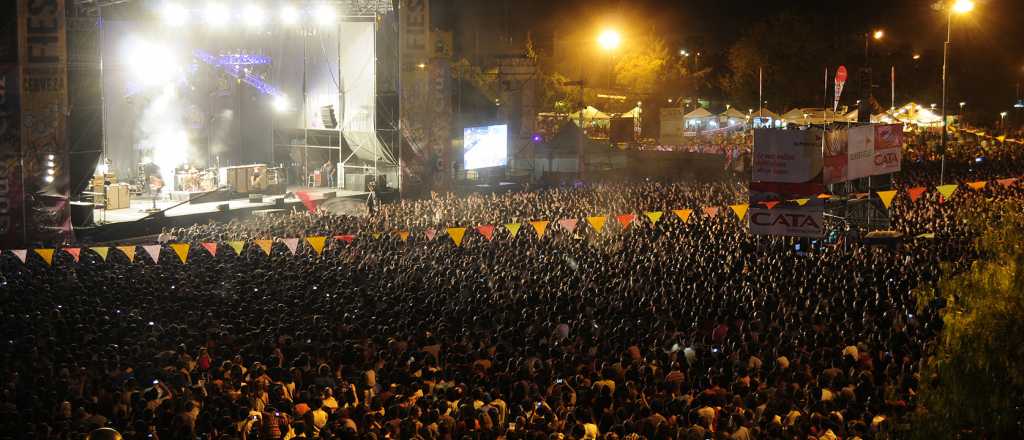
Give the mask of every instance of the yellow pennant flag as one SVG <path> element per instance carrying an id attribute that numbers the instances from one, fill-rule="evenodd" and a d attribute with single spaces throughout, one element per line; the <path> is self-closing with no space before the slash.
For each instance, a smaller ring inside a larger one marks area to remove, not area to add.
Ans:
<path id="1" fill-rule="evenodd" d="M 236 255 L 236 256 L 240 256 L 245 243 L 244 241 L 228 241 L 227 244 L 235 251 Z"/>
<path id="2" fill-rule="evenodd" d="M 126 255 L 130 262 L 134 262 L 135 255 L 136 251 L 136 246 L 132 245 L 130 246 L 119 246 L 116 248 Z"/>
<path id="3" fill-rule="evenodd" d="M 272 240 L 254 240 L 254 243 L 262 249 L 265 253 L 268 257 L 271 253 L 272 245 Z"/>
<path id="4" fill-rule="evenodd" d="M 520 229 L 521 225 L 520 223 L 512 223 L 508 224 L 505 224 L 504 227 L 509 231 L 510 235 L 514 238 L 517 234 Z"/>
<path id="5" fill-rule="evenodd" d="M 987 184 L 987 181 L 980 181 L 976 182 L 971 182 L 967 183 L 968 187 L 969 187 L 974 190 L 979 190 L 985 188 Z"/>
<path id="6" fill-rule="evenodd" d="M 318 255 L 321 255 L 326 243 L 326 236 L 314 236 L 312 237 L 306 237 L 306 240 Z"/>
<path id="7" fill-rule="evenodd" d="M 52 265 L 53 256 L 55 251 L 54 249 L 33 249 L 48 265 Z"/>
<path id="8" fill-rule="evenodd" d="M 543 237 L 547 226 L 549 223 L 549 221 L 542 220 L 540 221 L 532 221 L 530 222 L 536 231 L 539 238 Z"/>
<path id="9" fill-rule="evenodd" d="M 948 185 L 943 185 L 936 187 L 939 192 L 945 199 L 949 199 L 951 196 L 958 188 L 957 184 L 946 184 Z"/>
<path id="10" fill-rule="evenodd" d="M 408 237 L 409 237 L 410 233 L 409 231 L 399 231 L 398 234 L 400 238 L 403 242 L 407 241 Z"/>
<path id="11" fill-rule="evenodd" d="M 109 247 L 91 247 L 90 249 L 94 252 L 101 256 L 102 261 L 106 261 L 109 250 Z"/>
<path id="12" fill-rule="evenodd" d="M 462 227 L 460 228 L 447 228 L 448 233 L 457 247 L 460 247 L 465 233 L 467 228 Z"/>
<path id="13" fill-rule="evenodd" d="M 660 219 L 662 217 L 663 213 L 662 211 L 657 211 L 653 212 L 645 212 L 645 215 L 651 220 L 652 224 L 656 224 Z"/>
<path id="14" fill-rule="evenodd" d="M 188 254 L 190 248 L 190 244 L 184 243 L 174 243 L 169 245 L 174 251 L 184 265 L 187 262 Z"/>
<path id="15" fill-rule="evenodd" d="M 370 233 L 372 234 L 370 235 L 376 240 L 380 238 L 382 234 L 379 232 Z"/>
<path id="16" fill-rule="evenodd" d="M 730 205 L 730 207 L 734 212 L 739 220 L 742 221 L 749 207 L 749 204 L 739 204 L 735 205 Z"/>
<path id="17" fill-rule="evenodd" d="M 606 216 L 593 216 L 591 217 L 587 217 L 586 219 L 589 225 L 599 233 L 601 232 L 606 222 L 607 218 Z"/>
<path id="18" fill-rule="evenodd" d="M 677 210 L 673 210 L 673 211 L 684 223 L 688 222 L 689 217 L 692 213 L 692 209 L 681 209 Z"/>
<path id="19" fill-rule="evenodd" d="M 803 199 L 798 199 L 794 200 L 799 206 L 803 206 L 807 204 L 809 201 L 809 199 L 807 198 L 801 198 Z"/>
<path id="20" fill-rule="evenodd" d="M 893 199 L 897 192 L 896 190 L 891 190 L 887 191 L 877 191 L 878 196 L 882 201 L 884 206 L 888 209 L 890 208 Z"/>

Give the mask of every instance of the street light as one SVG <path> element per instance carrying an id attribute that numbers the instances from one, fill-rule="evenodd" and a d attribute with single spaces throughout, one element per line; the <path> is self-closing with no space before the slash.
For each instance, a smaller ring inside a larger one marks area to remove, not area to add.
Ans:
<path id="1" fill-rule="evenodd" d="M 1005 135 L 1006 132 L 1005 119 L 1008 113 L 1004 111 L 1000 113 L 1000 124 L 1002 131 Z"/>
<path id="2" fill-rule="evenodd" d="M 687 57 L 690 55 L 688 51 L 684 49 L 681 49 L 679 52 L 680 56 Z"/>
<path id="3" fill-rule="evenodd" d="M 598 37 L 597 41 L 604 50 L 611 51 L 617 49 L 621 43 L 621 34 L 617 31 L 612 29 L 608 29 L 601 32 Z"/>
<path id="4" fill-rule="evenodd" d="M 955 0 L 948 6 L 947 19 L 947 35 L 944 43 L 943 50 L 942 83 L 942 118 L 941 123 L 942 127 L 941 144 L 940 185 L 944 184 L 946 150 L 948 134 L 947 131 L 947 111 L 946 107 L 947 95 L 948 71 L 948 57 L 949 47 L 951 43 L 951 30 L 952 18 L 954 13 L 963 15 L 974 9 L 974 0 Z"/>
<path id="5" fill-rule="evenodd" d="M 919 54 L 914 54 L 912 57 L 913 60 L 919 60 L 921 57 L 921 55 Z"/>
<path id="6" fill-rule="evenodd" d="M 961 113 L 962 113 L 965 106 L 966 106 L 966 102 L 960 102 L 959 104 Z"/>
<path id="7" fill-rule="evenodd" d="M 873 38 L 876 40 L 881 40 L 884 36 L 884 30 L 878 29 L 873 32 Z"/>

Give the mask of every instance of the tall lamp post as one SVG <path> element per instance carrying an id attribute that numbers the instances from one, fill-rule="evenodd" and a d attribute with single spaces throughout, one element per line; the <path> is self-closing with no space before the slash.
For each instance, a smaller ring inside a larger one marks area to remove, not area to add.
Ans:
<path id="1" fill-rule="evenodd" d="M 597 41 L 601 49 L 607 53 L 609 75 L 608 76 L 608 86 L 611 87 L 614 85 L 614 67 L 612 61 L 612 56 L 615 50 L 617 50 L 621 44 L 622 40 L 621 34 L 616 29 L 605 29 L 597 36 Z"/>
<path id="2" fill-rule="evenodd" d="M 947 145 L 947 107 L 948 57 L 949 47 L 951 43 L 951 26 L 953 14 L 965 14 L 973 10 L 975 5 L 973 0 L 954 0 L 947 9 L 947 36 L 943 48 L 942 85 L 942 124 L 941 145 L 940 185 L 944 184 L 946 151 Z"/>
<path id="3" fill-rule="evenodd" d="M 865 39 L 864 46 L 864 64 L 861 70 L 861 99 L 858 103 L 858 122 L 870 123 L 870 104 L 873 94 L 872 73 L 870 63 L 870 45 L 872 39 L 879 41 L 884 37 L 885 33 L 882 29 L 877 29 L 864 34 Z"/>

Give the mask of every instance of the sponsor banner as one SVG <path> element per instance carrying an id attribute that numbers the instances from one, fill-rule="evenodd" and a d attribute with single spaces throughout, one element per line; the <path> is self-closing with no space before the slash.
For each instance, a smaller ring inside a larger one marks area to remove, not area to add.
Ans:
<path id="1" fill-rule="evenodd" d="M 828 131 L 825 136 L 825 144 L 823 156 L 823 183 L 827 185 L 847 180 L 848 162 L 848 130 L 844 129 L 839 129 Z"/>
<path id="2" fill-rule="evenodd" d="M 749 210 L 749 228 L 752 235 L 772 235 L 806 237 L 822 237 L 824 233 L 824 212 L 822 204 L 813 205 L 809 204 L 799 208 L 785 208 L 777 207 L 773 209 L 768 209 L 752 206 Z"/>
<path id="3" fill-rule="evenodd" d="M 683 109 L 679 108 L 662 108 L 660 111 L 660 135 L 659 139 L 661 144 L 666 145 L 677 145 L 684 143 L 685 134 L 683 118 L 684 114 Z"/>
<path id="4" fill-rule="evenodd" d="M 870 176 L 874 171 L 874 149 L 875 127 L 868 125 L 863 126 L 853 127 L 848 130 L 848 158 L 847 179 L 852 180 Z"/>
<path id="5" fill-rule="evenodd" d="M 755 129 L 754 136 L 752 181 L 794 183 L 821 182 L 822 164 L 822 131 L 818 129 L 797 130 Z"/>
<path id="6" fill-rule="evenodd" d="M 400 0 L 399 5 L 399 26 L 401 133 L 400 171 L 402 175 L 402 192 L 410 195 L 445 189 L 449 168 L 450 123 L 451 117 L 448 100 L 450 84 L 447 74 L 449 61 L 443 58 L 431 60 L 435 54 L 431 42 L 429 0 Z"/>
<path id="7" fill-rule="evenodd" d="M 873 174 L 878 175 L 891 173 L 900 171 L 901 167 L 901 150 L 903 142 L 903 132 L 902 125 L 898 124 L 892 124 L 888 125 L 875 125 L 873 167 Z"/>
<path id="8" fill-rule="evenodd" d="M 20 164 L 21 148 L 19 91 L 20 87 L 18 65 L 13 64 L 0 64 L 0 246 L 10 249 L 25 242 L 24 231 L 25 198 L 22 183 L 22 170 Z"/>

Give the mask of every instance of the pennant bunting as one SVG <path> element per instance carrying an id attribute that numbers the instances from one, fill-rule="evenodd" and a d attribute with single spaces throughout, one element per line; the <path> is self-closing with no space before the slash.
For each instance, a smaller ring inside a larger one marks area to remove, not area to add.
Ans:
<path id="1" fill-rule="evenodd" d="M 956 184 L 946 184 L 948 185 L 943 185 L 936 187 L 936 188 L 943 197 L 947 199 L 951 197 L 955 192 L 959 186 Z"/>
<path id="2" fill-rule="evenodd" d="M 794 200 L 799 206 L 803 206 L 807 204 L 809 201 L 809 199 L 807 198 L 803 198 Z"/>
<path id="3" fill-rule="evenodd" d="M 530 223 L 535 230 L 539 238 L 543 237 L 547 227 L 549 221 L 542 220 L 540 221 L 531 221 Z"/>
<path id="4" fill-rule="evenodd" d="M 600 233 L 605 225 L 607 218 L 606 216 L 593 216 L 591 217 L 587 217 L 586 220 L 591 227 L 597 232 Z"/>
<path id="5" fill-rule="evenodd" d="M 673 211 L 684 223 L 688 222 L 688 220 L 693 211 L 690 209 L 681 209 L 677 210 L 673 210 Z"/>
<path id="6" fill-rule="evenodd" d="M 55 251 L 54 249 L 37 249 L 33 250 L 49 265 L 53 266 L 52 265 L 53 256 Z"/>
<path id="7" fill-rule="evenodd" d="M 557 222 L 562 228 L 571 233 L 573 233 L 577 227 L 578 221 L 577 219 L 562 219 Z"/>
<path id="8" fill-rule="evenodd" d="M 351 243 L 355 240 L 355 236 L 351 234 L 345 234 L 343 235 L 338 235 L 334 237 L 337 240 L 345 241 L 347 243 Z"/>
<path id="9" fill-rule="evenodd" d="M 298 246 L 299 240 L 298 238 L 286 238 L 281 240 L 286 246 L 289 250 L 292 255 L 295 255 Z"/>
<path id="10" fill-rule="evenodd" d="M 232 248 L 236 255 L 236 256 L 240 256 L 244 247 L 245 243 L 244 241 L 228 241 L 227 244 Z"/>
<path id="11" fill-rule="evenodd" d="M 616 216 L 616 220 L 618 221 L 625 231 L 636 218 L 635 214 L 630 213 L 628 214 L 624 214 Z"/>
<path id="12" fill-rule="evenodd" d="M 1005 187 L 1007 187 L 1013 184 L 1014 183 L 1019 179 L 1016 178 L 1008 178 L 1004 179 L 1000 179 L 996 182 Z"/>
<path id="13" fill-rule="evenodd" d="M 458 247 L 460 247 L 465 233 L 467 228 L 462 227 L 460 228 L 447 228 L 448 235 L 451 237 L 454 243 Z"/>
<path id="14" fill-rule="evenodd" d="M 717 216 L 719 209 L 718 207 L 703 207 L 702 210 L 707 217 L 713 218 Z"/>
<path id="15" fill-rule="evenodd" d="M 780 203 L 779 201 L 763 201 L 765 202 L 760 202 L 768 208 L 766 209 L 773 209 L 776 205 Z"/>
<path id="16" fill-rule="evenodd" d="M 832 198 L 832 195 L 831 195 L 823 193 L 817 196 L 818 199 L 827 199 Z"/>
<path id="17" fill-rule="evenodd" d="M 887 191 L 877 191 L 877 194 L 881 200 L 886 209 L 889 209 L 895 196 L 897 192 L 896 190 L 889 190 Z"/>
<path id="18" fill-rule="evenodd" d="M 129 261 L 133 263 L 135 258 L 136 250 L 136 246 L 133 245 L 129 246 L 118 246 L 117 249 L 121 251 L 129 260 Z"/>
<path id="19" fill-rule="evenodd" d="M 101 257 L 102 261 L 106 261 L 109 251 L 109 247 L 91 247 L 90 249 Z"/>
<path id="20" fill-rule="evenodd" d="M 426 238 L 427 236 L 428 241 L 432 241 L 433 240 L 435 236 L 437 231 L 432 228 L 430 228 L 425 231 Z"/>
<path id="21" fill-rule="evenodd" d="M 730 205 L 730 207 L 737 216 L 738 220 L 742 221 L 748 210 L 749 206 L 748 204 L 738 204 L 736 205 Z"/>
<path id="22" fill-rule="evenodd" d="M 64 248 L 63 251 L 64 251 L 71 255 L 76 263 L 80 262 L 80 258 L 81 248 Z"/>
<path id="23" fill-rule="evenodd" d="M 505 229 L 509 231 L 511 238 L 515 238 L 521 227 L 521 223 L 509 223 L 511 224 L 506 224 L 504 225 Z"/>
<path id="24" fill-rule="evenodd" d="M 296 191 L 294 194 L 303 204 L 310 213 L 315 212 L 317 207 L 316 204 L 308 193 L 303 191 Z"/>
<path id="25" fill-rule="evenodd" d="M 973 190 L 980 190 L 986 187 L 987 183 L 986 181 L 980 181 L 976 182 L 971 182 L 967 183 L 968 187 L 972 189 Z"/>
<path id="26" fill-rule="evenodd" d="M 495 228 L 495 226 L 491 225 L 481 225 L 475 229 L 489 241 L 492 241 Z"/>
<path id="27" fill-rule="evenodd" d="M 377 240 L 381 237 L 382 233 L 378 232 L 374 232 L 370 235 L 375 239 L 373 240 Z"/>
<path id="28" fill-rule="evenodd" d="M 326 243 L 326 236 L 312 236 L 310 237 L 306 237 L 306 240 L 308 243 L 318 255 L 322 255 L 322 253 Z"/>
<path id="29" fill-rule="evenodd" d="M 255 240 L 252 242 L 263 250 L 265 254 L 269 256 L 271 253 L 273 241 L 264 239 L 262 240 Z"/>
<path id="30" fill-rule="evenodd" d="M 159 259 L 161 250 L 161 246 L 158 244 L 154 245 L 142 246 L 144 250 L 150 257 L 154 263 L 158 264 Z"/>
<path id="31" fill-rule="evenodd" d="M 410 232 L 408 231 L 403 230 L 398 232 L 399 237 L 401 241 L 405 242 L 407 241 L 410 234 Z"/>
<path id="32" fill-rule="evenodd" d="M 215 257 L 217 252 L 217 248 L 218 244 L 215 242 L 204 242 L 206 243 L 201 243 L 201 245 L 206 251 L 210 253 L 211 256 Z"/>
<path id="33" fill-rule="evenodd" d="M 661 211 L 656 211 L 652 212 L 646 212 L 644 213 L 647 218 L 652 222 L 652 225 L 656 225 L 658 221 L 659 221 L 663 214 L 663 212 Z"/>
<path id="34" fill-rule="evenodd" d="M 169 245 L 172 249 L 177 255 L 183 264 L 187 264 L 188 253 L 190 249 L 190 244 L 184 243 L 174 243 Z"/>
<path id="35" fill-rule="evenodd" d="M 25 249 L 22 249 L 18 250 L 11 250 L 11 251 L 23 264 L 26 262 L 27 256 L 27 250 Z"/>
<path id="36" fill-rule="evenodd" d="M 916 187 L 907 189 L 908 196 L 909 196 L 912 202 L 916 202 L 923 194 L 927 189 L 924 187 Z"/>

